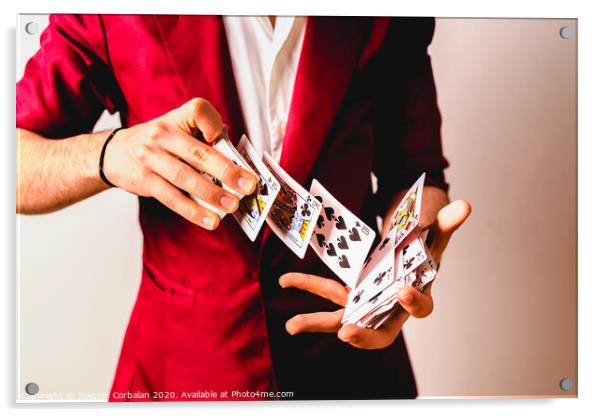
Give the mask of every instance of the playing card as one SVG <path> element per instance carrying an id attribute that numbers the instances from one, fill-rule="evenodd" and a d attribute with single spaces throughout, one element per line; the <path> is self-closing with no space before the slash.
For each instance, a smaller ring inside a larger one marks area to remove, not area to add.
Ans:
<path id="1" fill-rule="evenodd" d="M 422 291 L 426 285 L 432 281 L 436 277 L 437 269 L 435 263 L 429 253 L 425 262 L 424 262 L 416 269 L 415 273 L 416 277 L 411 285 L 416 288 L 420 291 Z"/>
<path id="2" fill-rule="evenodd" d="M 389 236 L 384 238 L 368 256 L 365 261 L 360 274 L 354 287 L 359 287 L 364 279 L 382 262 L 384 257 L 392 255 L 394 257 L 395 249 L 394 244 L 394 240 Z M 395 265 L 395 261 L 393 258 L 393 265 Z"/>
<path id="3" fill-rule="evenodd" d="M 395 281 L 397 291 L 402 288 L 410 285 L 416 287 L 419 291 L 423 291 L 426 285 L 436 278 L 437 271 L 437 267 L 428 250 L 428 247 L 424 244 L 424 240 L 421 237 L 419 238 L 422 242 L 425 254 L 425 260 L 405 276 L 398 276 Z M 366 323 L 365 326 L 374 329 L 378 329 L 392 317 L 396 310 L 392 310 L 383 313 L 379 310 L 378 314 L 373 314 L 369 317 L 362 317 L 361 323 Z"/>
<path id="4" fill-rule="evenodd" d="M 354 287 L 363 264 L 375 237 L 375 232 L 334 198 L 318 181 L 314 179 L 309 192 L 322 203 L 322 208 L 310 241 L 310 245 L 323 262 L 340 278 L 350 287 Z"/>
<path id="5" fill-rule="evenodd" d="M 357 321 L 355 324 L 361 327 L 371 328 L 377 323 L 384 322 L 383 319 L 388 316 L 397 304 L 397 300 L 396 295 L 392 295 L 394 296 L 388 298 L 381 302 L 381 304 L 376 307 Z"/>
<path id="6" fill-rule="evenodd" d="M 413 271 L 427 259 L 426 246 L 421 238 L 419 237 L 409 242 L 404 242 L 404 244 L 397 248 L 398 257 L 396 255 L 396 276 L 405 277 Z"/>
<path id="7" fill-rule="evenodd" d="M 251 169 L 255 172 L 259 180 L 255 193 L 243 197 L 240 201 L 239 208 L 233 215 L 236 221 L 247 235 L 251 241 L 255 240 L 281 188 L 280 184 L 273 174 L 270 172 L 256 152 L 247 137 L 244 134 L 238 144 L 237 151 Z"/>
<path id="8" fill-rule="evenodd" d="M 425 172 L 421 176 L 406 194 L 394 212 L 390 227 L 387 235 L 393 235 L 396 247 L 401 242 L 415 230 L 419 222 L 422 196 L 425 178 Z"/>
<path id="9" fill-rule="evenodd" d="M 343 322 L 354 322 L 353 317 L 361 318 L 365 314 L 380 303 L 382 300 L 381 294 L 394 282 L 394 249 L 392 245 L 385 245 L 383 251 L 387 251 L 383 255 L 368 261 L 360 273 L 361 283 L 350 291 L 343 317 Z"/>
<path id="10" fill-rule="evenodd" d="M 291 177 L 265 152 L 262 158 L 267 167 L 281 185 L 281 189 L 278 193 L 266 220 L 274 232 L 298 257 L 303 258 L 322 207 L 321 203 Z"/>
<path id="11" fill-rule="evenodd" d="M 237 151 L 231 142 L 226 138 L 221 138 L 213 144 L 213 147 L 228 158 L 235 164 L 253 173 L 252 169 Z M 245 195 L 227 186 L 217 179 L 202 171 L 201 174 L 214 183 L 235 195 L 240 199 Z M 191 195 L 192 199 L 198 203 L 214 212 L 222 219 L 226 214 L 225 212 L 215 207 L 210 204 Z"/>

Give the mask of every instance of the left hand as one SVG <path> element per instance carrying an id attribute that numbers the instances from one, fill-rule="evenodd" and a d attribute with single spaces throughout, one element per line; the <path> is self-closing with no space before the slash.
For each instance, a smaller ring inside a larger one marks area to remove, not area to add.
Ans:
<path id="1" fill-rule="evenodd" d="M 410 316 L 421 318 L 428 316 L 433 311 L 433 300 L 431 294 L 431 284 L 427 285 L 422 293 L 412 287 L 407 287 L 400 290 L 396 296 L 401 307 L 394 317 L 377 330 L 364 328 L 351 324 L 341 325 L 344 309 L 350 289 L 332 279 L 301 273 L 288 273 L 280 276 L 279 283 L 283 288 L 292 287 L 307 291 L 327 299 L 339 305 L 344 308 L 330 312 L 317 312 L 297 315 L 288 320 L 286 324 L 286 329 L 289 334 L 293 335 L 306 332 L 338 333 L 339 339 L 355 347 L 363 349 L 380 349 L 389 346 L 399 334 L 403 325 Z M 432 239 L 429 249 L 434 260 L 438 263 L 452 235 L 470 215 L 471 207 L 468 203 L 462 200 L 457 200 L 444 207 L 438 212 L 436 222 L 429 228 Z"/>

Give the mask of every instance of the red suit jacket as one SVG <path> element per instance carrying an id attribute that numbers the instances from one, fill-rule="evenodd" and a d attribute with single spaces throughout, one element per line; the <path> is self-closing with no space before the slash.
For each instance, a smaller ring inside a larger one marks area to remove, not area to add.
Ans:
<path id="1" fill-rule="evenodd" d="M 315 295 L 293 289 L 280 289 L 277 278 L 285 272 L 296 271 L 333 276 L 310 249 L 301 261 L 267 228 L 257 243 L 250 242 L 229 215 L 215 231 L 209 232 L 181 218 L 151 198 L 140 198 L 139 218 L 143 234 L 143 272 L 138 296 L 128 325 L 112 389 L 112 400 L 124 399 L 122 393 L 173 391 L 178 400 L 182 392 L 204 391 L 293 391 L 295 399 L 415 398 L 416 392 L 414 377 L 402 335 L 388 348 L 380 350 L 359 350 L 340 341 L 335 334 L 287 335 L 284 323 L 295 314 L 339 308 Z M 307 185 L 315 177 L 343 204 L 375 228 L 375 217 L 386 209 L 395 193 L 407 188 L 425 170 L 428 183 L 447 188 L 442 170 L 448 165 L 441 150 L 440 119 L 429 57 L 426 50 L 434 30 L 433 18 L 349 18 L 309 17 L 282 151 L 281 166 L 300 183 Z M 130 126 L 155 118 L 196 96 L 210 100 L 230 127 L 230 137 L 235 139 L 245 132 L 221 16 L 177 16 L 55 15 L 41 38 L 41 49 L 26 65 L 24 77 L 17 84 L 17 126 L 32 130 L 51 138 L 62 138 L 90 131 L 103 110 L 119 111 L 123 125 Z M 378 177 L 378 192 L 372 194 L 370 172 Z"/>

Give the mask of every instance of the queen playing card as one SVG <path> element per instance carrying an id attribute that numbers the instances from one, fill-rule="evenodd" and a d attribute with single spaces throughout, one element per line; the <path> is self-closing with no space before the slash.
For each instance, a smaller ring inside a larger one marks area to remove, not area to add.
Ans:
<path id="1" fill-rule="evenodd" d="M 268 168 L 280 184 L 281 188 L 271 209 L 266 220 L 268 224 L 274 232 L 299 258 L 303 258 L 319 216 L 322 204 L 283 170 L 268 154 L 264 153 L 263 160 Z"/>

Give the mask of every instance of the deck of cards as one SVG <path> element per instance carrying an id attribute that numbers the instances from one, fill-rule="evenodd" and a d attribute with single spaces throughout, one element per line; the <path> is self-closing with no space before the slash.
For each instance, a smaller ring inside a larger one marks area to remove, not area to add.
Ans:
<path id="1" fill-rule="evenodd" d="M 426 246 L 427 231 L 422 231 L 419 226 L 421 202 L 425 176 L 424 173 L 406 194 L 394 213 L 389 229 L 384 238 L 371 253 L 363 266 L 358 280 L 349 294 L 342 322 L 355 324 L 361 327 L 377 329 L 387 322 L 401 307 L 397 302 L 396 293 L 405 286 L 413 286 L 420 291 L 436 277 L 437 267 Z"/>
<path id="2" fill-rule="evenodd" d="M 425 243 L 426 235 L 418 226 L 425 173 L 409 190 L 395 211 L 391 224 L 383 240 L 369 253 L 377 233 L 346 208 L 314 178 L 309 192 L 291 177 L 265 152 L 261 157 L 244 134 L 236 148 L 226 137 L 219 140 L 213 146 L 237 165 L 254 173 L 259 179 L 255 193 L 243 196 L 210 177 L 213 182 L 241 198 L 239 209 L 232 215 L 250 240 L 254 241 L 265 222 L 284 243 L 300 258 L 304 257 L 308 246 L 312 247 L 318 256 L 347 286 L 351 287 L 342 322 L 375 329 L 387 322 L 397 311 L 396 293 L 405 286 L 413 286 L 421 290 L 436 277 L 436 266 Z M 225 213 L 196 198 L 199 203 L 212 210 L 223 218 Z"/>

